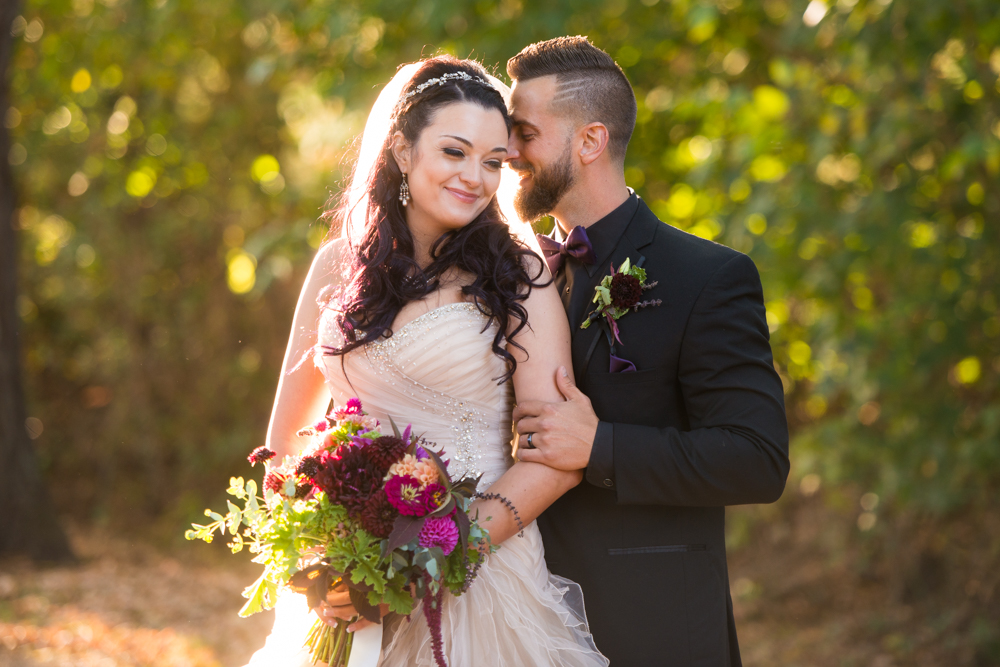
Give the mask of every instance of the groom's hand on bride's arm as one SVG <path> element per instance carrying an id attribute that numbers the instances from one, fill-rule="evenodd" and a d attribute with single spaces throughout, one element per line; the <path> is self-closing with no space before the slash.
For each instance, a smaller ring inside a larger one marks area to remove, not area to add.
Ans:
<path id="1" fill-rule="evenodd" d="M 565 368 L 561 367 L 556 371 L 556 385 L 566 400 L 557 404 L 540 401 L 526 401 L 515 406 L 513 417 L 518 435 L 518 458 L 523 461 L 542 463 L 556 469 L 571 471 L 587 467 L 599 421 L 592 407 L 590 399 L 579 390 L 568 376 Z M 531 446 L 527 443 L 528 434 L 532 434 Z"/>

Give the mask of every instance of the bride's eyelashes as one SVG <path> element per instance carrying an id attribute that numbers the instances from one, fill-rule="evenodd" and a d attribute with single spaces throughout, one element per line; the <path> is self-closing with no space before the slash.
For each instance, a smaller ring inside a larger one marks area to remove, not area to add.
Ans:
<path id="1" fill-rule="evenodd" d="M 463 150 L 456 148 L 444 148 L 443 151 L 447 156 L 458 158 L 462 158 L 466 157 Z M 498 170 L 502 168 L 502 161 L 498 159 L 491 159 L 484 162 L 484 165 L 491 170 Z"/>

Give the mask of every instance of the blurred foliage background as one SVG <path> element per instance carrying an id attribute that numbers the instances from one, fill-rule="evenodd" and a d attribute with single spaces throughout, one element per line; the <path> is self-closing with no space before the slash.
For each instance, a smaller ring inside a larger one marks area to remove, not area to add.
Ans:
<path id="1" fill-rule="evenodd" d="M 316 219 L 348 167 L 352 144 L 376 95 L 399 64 L 443 51 L 478 58 L 504 78 L 505 61 L 530 42 L 565 34 L 586 34 L 620 62 L 636 89 L 640 115 L 627 160 L 627 180 L 665 222 L 748 253 L 761 269 L 775 358 L 787 391 L 796 489 L 805 495 L 851 487 L 859 531 L 876 534 L 884 511 L 937 516 L 986 503 L 1000 476 L 1000 315 L 997 289 L 1000 284 L 1000 21 L 994 0 L 761 0 L 456 1 L 452 0 L 30 0 L 11 28 L 16 40 L 10 107 L 2 113 L 14 145 L 7 157 L 19 182 L 23 326 L 32 432 L 60 509 L 83 522 L 160 526 L 174 535 L 209 502 L 217 502 L 230 474 L 246 474 L 245 453 L 262 442 L 297 292 L 312 255 L 327 231 Z"/>

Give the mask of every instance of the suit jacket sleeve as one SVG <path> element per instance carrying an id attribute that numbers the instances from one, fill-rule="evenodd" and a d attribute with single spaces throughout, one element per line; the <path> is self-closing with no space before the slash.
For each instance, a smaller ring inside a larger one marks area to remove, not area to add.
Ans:
<path id="1" fill-rule="evenodd" d="M 781 381 L 774 369 L 759 275 L 751 259 L 740 254 L 721 266 L 705 285 L 690 314 L 679 357 L 678 376 L 691 430 L 614 423 L 594 445 L 614 450 L 595 452 L 594 463 L 602 462 L 587 481 L 608 488 L 607 477 L 613 474 L 613 486 L 619 504 L 648 504 L 694 506 L 713 506 L 773 502 L 782 495 L 789 468 L 787 427 Z"/>

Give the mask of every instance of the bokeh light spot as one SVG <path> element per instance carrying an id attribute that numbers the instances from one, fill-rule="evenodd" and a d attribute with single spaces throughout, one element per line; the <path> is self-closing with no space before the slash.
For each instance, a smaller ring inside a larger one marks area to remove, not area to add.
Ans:
<path id="1" fill-rule="evenodd" d="M 770 155 L 761 155 L 754 159 L 750 166 L 750 174 L 755 180 L 763 182 L 775 182 L 781 180 L 787 172 L 786 164 L 779 157 Z"/>
<path id="2" fill-rule="evenodd" d="M 748 216 L 745 221 L 745 228 L 753 234 L 759 236 L 765 233 L 767 229 L 767 222 L 765 217 L 757 212 Z"/>
<path id="3" fill-rule="evenodd" d="M 809 473 L 802 478 L 799 485 L 800 492 L 805 496 L 812 496 L 820 489 L 821 483 L 821 479 L 819 475 L 815 473 Z"/>
<path id="4" fill-rule="evenodd" d="M 126 181 L 126 191 L 131 197 L 140 198 L 147 196 L 156 184 L 156 175 L 154 171 L 146 166 L 130 173 Z"/>
<path id="5" fill-rule="evenodd" d="M 963 359 L 955 365 L 954 371 L 956 379 L 962 384 L 966 385 L 970 385 L 976 382 L 981 376 L 981 362 L 976 356 L 970 356 Z"/>
<path id="6" fill-rule="evenodd" d="M 251 256 L 245 252 L 241 251 L 233 253 L 228 262 L 227 269 L 227 284 L 230 290 L 236 294 L 244 294 L 250 291 L 254 286 L 256 282 L 256 268 L 255 263 Z"/>
<path id="7" fill-rule="evenodd" d="M 786 94 L 779 89 L 775 87 L 767 85 L 763 85 L 755 88 L 753 92 L 753 98 L 754 108 L 761 117 L 767 120 L 776 120 L 782 118 L 788 111 L 790 104 L 789 100 Z"/>
<path id="8" fill-rule="evenodd" d="M 794 363 L 800 365 L 805 365 L 810 361 L 812 354 L 811 348 L 805 341 L 797 340 L 791 343 L 788 348 L 788 358 Z"/>
<path id="9" fill-rule="evenodd" d="M 89 89 L 92 83 L 92 77 L 88 70 L 81 68 L 76 72 L 72 78 L 70 86 L 72 91 L 75 93 L 81 93 Z"/>
<path id="10" fill-rule="evenodd" d="M 253 161 L 251 168 L 251 176 L 255 182 L 260 182 L 267 179 L 267 177 L 280 172 L 280 168 L 278 160 L 274 156 L 267 154 L 262 154 Z"/>

